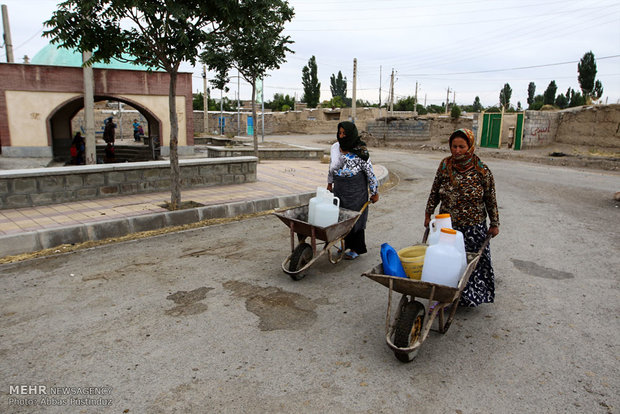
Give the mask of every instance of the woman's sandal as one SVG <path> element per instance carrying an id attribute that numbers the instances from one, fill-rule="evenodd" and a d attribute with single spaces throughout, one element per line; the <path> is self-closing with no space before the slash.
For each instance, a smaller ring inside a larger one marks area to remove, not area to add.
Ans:
<path id="1" fill-rule="evenodd" d="M 359 257 L 359 256 L 356 252 L 352 251 L 349 251 L 345 253 L 344 258 L 347 260 L 353 260 Z"/>

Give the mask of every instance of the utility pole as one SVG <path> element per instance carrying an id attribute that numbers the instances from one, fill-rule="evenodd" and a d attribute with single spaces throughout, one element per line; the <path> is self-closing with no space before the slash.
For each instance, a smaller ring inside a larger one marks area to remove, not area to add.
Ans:
<path id="1" fill-rule="evenodd" d="M 356 115 L 356 88 L 357 66 L 357 60 L 358 59 L 354 58 L 353 63 L 353 77 L 352 98 L 352 122 L 355 123 Z"/>
<path id="2" fill-rule="evenodd" d="M 13 50 L 12 40 L 11 37 L 9 21 L 8 10 L 7 6 L 3 4 L 1 7 L 2 13 L 3 28 L 4 36 L 3 34 L 6 51 L 7 59 L 7 63 L 14 63 Z"/>
<path id="3" fill-rule="evenodd" d="M 237 75 L 238 81 L 237 98 L 237 102 L 238 122 L 238 134 L 236 135 L 240 136 L 241 132 L 240 134 L 240 74 L 238 69 L 238 77 Z"/>
<path id="4" fill-rule="evenodd" d="M 393 116 L 393 112 L 394 94 L 394 69 L 392 69 L 390 87 L 390 112 Z"/>
<path id="5" fill-rule="evenodd" d="M 382 78 L 382 66 L 380 66 L 380 77 L 379 94 L 379 108 L 381 111 L 381 100 L 382 84 L 381 86 Z"/>
<path id="6" fill-rule="evenodd" d="M 85 133 L 85 163 L 89 165 L 97 163 L 96 156 L 95 123 L 94 118 L 94 82 L 93 69 L 91 65 L 85 66 L 83 68 L 84 96 Z M 87 62 L 92 57 L 92 52 L 82 52 L 82 58 L 83 62 Z"/>
<path id="7" fill-rule="evenodd" d="M 220 125 L 220 135 L 224 135 L 224 128 L 223 109 L 223 90 L 221 90 L 220 109 L 220 121 L 219 119 Z"/>
<path id="8" fill-rule="evenodd" d="M 446 103 L 445 114 L 448 114 L 449 98 L 450 91 L 450 87 L 448 87 L 447 92 Z"/>
<path id="9" fill-rule="evenodd" d="M 417 110 L 417 106 L 418 98 L 417 100 L 418 86 L 418 82 L 416 81 L 415 97 L 414 100 L 414 108 L 413 115 L 416 116 L 418 115 Z"/>
<path id="10" fill-rule="evenodd" d="M 208 134 L 208 106 L 207 83 L 207 74 L 206 65 L 203 65 L 203 102 L 204 112 L 203 121 L 203 125 L 204 135 Z"/>

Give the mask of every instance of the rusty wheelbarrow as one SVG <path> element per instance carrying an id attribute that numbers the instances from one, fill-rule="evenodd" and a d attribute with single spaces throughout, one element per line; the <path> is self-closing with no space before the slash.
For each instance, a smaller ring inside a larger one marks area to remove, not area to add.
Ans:
<path id="1" fill-rule="evenodd" d="M 443 334 L 447 332 L 454 318 L 461 294 L 467 283 L 491 237 L 489 234 L 478 252 L 473 253 L 467 252 L 467 266 L 460 278 L 456 288 L 424 281 L 392 276 L 383 274 L 383 267 L 381 263 L 362 275 L 388 287 L 388 301 L 385 326 L 385 336 L 387 344 L 393 351 L 396 358 L 403 362 L 411 362 L 416 356 L 422 344 L 427 337 L 435 319 L 438 317 L 437 329 L 433 329 Z M 395 291 L 402 294 L 395 316 L 391 319 L 392 292 Z M 430 307 L 428 315 L 424 305 L 415 298 L 426 298 Z M 424 235 L 422 244 L 425 244 L 428 234 L 428 228 Z"/>
<path id="2" fill-rule="evenodd" d="M 367 201 L 359 212 L 343 208 L 339 209 L 338 223 L 325 227 L 314 226 L 308 223 L 308 205 L 301 206 L 274 212 L 273 214 L 290 228 L 291 252 L 282 264 L 282 270 L 294 280 L 301 280 L 305 276 L 303 272 L 311 266 L 318 258 L 327 253 L 328 259 L 332 264 L 336 264 L 343 259 L 345 252 L 344 239 L 354 226 L 371 201 Z M 324 243 L 322 249 L 317 248 L 317 241 Z M 305 241 L 310 237 L 309 244 Z M 297 237 L 298 243 L 294 244 Z"/>

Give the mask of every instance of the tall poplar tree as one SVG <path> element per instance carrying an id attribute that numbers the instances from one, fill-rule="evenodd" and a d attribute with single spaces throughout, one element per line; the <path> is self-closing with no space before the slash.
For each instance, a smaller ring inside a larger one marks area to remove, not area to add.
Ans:
<path id="1" fill-rule="evenodd" d="M 313 55 L 308 61 L 308 65 L 303 67 L 302 72 L 302 82 L 304 91 L 304 95 L 301 100 L 306 103 L 309 108 L 316 108 L 320 100 L 320 88 L 321 84 L 318 80 L 316 59 Z"/>

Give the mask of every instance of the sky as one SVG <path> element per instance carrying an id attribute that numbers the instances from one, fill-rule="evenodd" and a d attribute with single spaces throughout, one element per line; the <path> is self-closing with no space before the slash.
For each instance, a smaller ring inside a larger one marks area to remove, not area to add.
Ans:
<path id="1" fill-rule="evenodd" d="M 394 70 L 394 92 L 395 100 L 415 95 L 417 89 L 419 103 L 441 105 L 447 98 L 461 105 L 471 105 L 477 95 L 484 106 L 498 105 L 500 91 L 507 82 L 512 89 L 511 103 L 526 106 L 528 83 L 535 82 L 537 94 L 542 94 L 552 80 L 558 87 L 557 94 L 565 93 L 569 87 L 579 91 L 577 64 L 587 51 L 594 52 L 598 69 L 597 76 L 604 88 L 602 103 L 620 103 L 620 0 L 290 0 L 296 15 L 283 32 L 295 42 L 290 47 L 295 53 L 287 55 L 287 61 L 278 69 L 270 72 L 264 81 L 265 100 L 270 101 L 275 93 L 286 94 L 301 99 L 303 93 L 302 70 L 312 56 L 316 56 L 322 101 L 331 99 L 330 77 L 340 71 L 347 79 L 347 95 L 351 98 L 353 83 L 353 61 L 357 59 L 356 97 L 373 103 L 385 103 L 389 95 L 391 74 Z M 43 22 L 50 18 L 59 0 L 0 0 L 8 9 L 15 62 L 22 63 L 24 55 L 32 57 L 50 41 L 42 36 Z M 232 99 L 251 100 L 251 88 L 245 81 L 232 78 L 227 96 Z M 203 91 L 202 65 L 195 67 L 185 63 L 180 70 L 193 73 L 193 92 Z M 3 45 L 0 55 L 0 62 L 6 62 L 6 52 Z M 211 97 L 219 98 L 221 91 L 211 90 Z"/>

